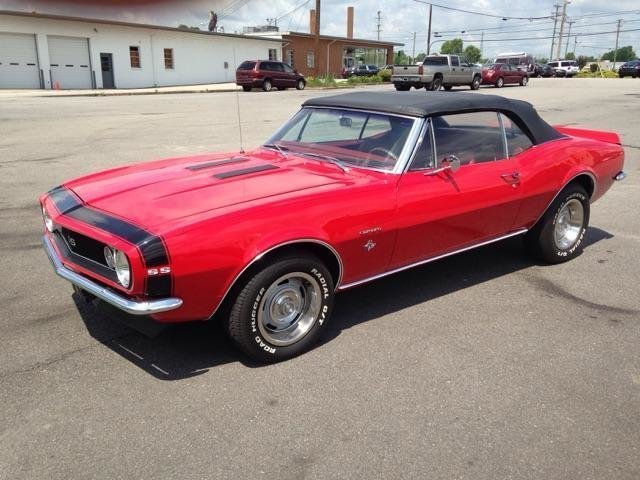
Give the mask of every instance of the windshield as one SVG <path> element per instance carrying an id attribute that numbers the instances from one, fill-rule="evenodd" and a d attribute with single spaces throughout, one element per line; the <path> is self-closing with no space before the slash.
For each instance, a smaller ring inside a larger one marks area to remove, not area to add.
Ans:
<path id="1" fill-rule="evenodd" d="M 299 155 L 306 155 L 319 160 L 337 161 L 346 165 L 388 171 L 392 171 L 398 162 L 415 121 L 415 119 L 380 113 L 372 113 L 330 108 L 304 108 L 295 115 L 272 137 L 268 141 L 265 146 L 275 145 L 285 151 L 290 151 Z"/>

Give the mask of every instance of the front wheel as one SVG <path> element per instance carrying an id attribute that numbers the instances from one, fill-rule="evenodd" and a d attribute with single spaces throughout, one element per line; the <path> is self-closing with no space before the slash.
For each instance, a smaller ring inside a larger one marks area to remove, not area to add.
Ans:
<path id="1" fill-rule="evenodd" d="M 470 85 L 471 90 L 478 90 L 480 86 L 481 82 L 481 78 L 479 76 L 475 76 L 473 80 Z"/>
<path id="2" fill-rule="evenodd" d="M 267 363 L 276 362 L 299 355 L 316 343 L 327 324 L 331 313 L 334 299 L 334 286 L 332 277 L 323 263 L 317 257 L 296 255 L 285 257 L 266 267 L 250 278 L 238 295 L 231 310 L 227 325 L 228 334 L 241 350 L 256 361 Z"/>
<path id="3" fill-rule="evenodd" d="M 520 81 L 520 85 L 522 86 L 526 86 L 528 83 L 528 78 L 527 76 L 523 76 Z"/>
<path id="4" fill-rule="evenodd" d="M 570 184 L 559 194 L 538 222 L 525 236 L 525 244 L 530 252 L 538 258 L 548 263 L 559 263 L 567 261 L 579 255 L 583 247 L 582 242 L 588 226 L 590 211 L 589 198 L 585 189 L 580 184 Z"/>
<path id="5" fill-rule="evenodd" d="M 304 89 L 306 85 L 304 80 L 300 79 L 299 79 L 296 84 L 296 89 L 298 90 L 302 90 Z"/>

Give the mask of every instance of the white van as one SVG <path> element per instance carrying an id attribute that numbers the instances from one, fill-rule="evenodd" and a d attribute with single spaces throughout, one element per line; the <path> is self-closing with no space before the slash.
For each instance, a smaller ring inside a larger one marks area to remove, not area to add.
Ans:
<path id="1" fill-rule="evenodd" d="M 561 70 L 565 72 L 567 77 L 571 77 L 575 75 L 579 72 L 579 66 L 575 60 L 557 60 L 548 63 L 548 65 L 556 70 Z"/>
<path id="2" fill-rule="evenodd" d="M 493 63 L 498 63 L 509 64 L 515 67 L 520 70 L 523 70 L 530 74 L 533 73 L 535 64 L 533 57 L 525 52 L 508 52 L 504 53 L 498 54 Z"/>

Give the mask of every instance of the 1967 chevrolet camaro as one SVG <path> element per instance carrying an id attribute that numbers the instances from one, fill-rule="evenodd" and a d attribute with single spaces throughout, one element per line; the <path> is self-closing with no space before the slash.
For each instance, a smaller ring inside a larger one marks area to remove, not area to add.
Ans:
<path id="1" fill-rule="evenodd" d="M 517 235 L 523 235 L 527 249 L 547 263 L 564 262 L 579 254 L 588 224 L 590 204 L 602 196 L 616 180 L 623 180 L 624 153 L 616 133 L 548 125 L 527 102 L 471 93 L 443 93 L 411 94 L 359 92 L 307 100 L 299 111 L 263 145 L 250 152 L 175 158 L 121 167 L 69 181 L 41 196 L 45 228 L 43 243 L 57 274 L 74 284 L 77 291 L 109 303 L 131 314 L 147 315 L 161 323 L 217 318 L 225 323 L 229 335 L 247 355 L 264 362 L 282 360 L 305 351 L 318 339 L 330 318 L 336 292 L 449 255 Z"/>

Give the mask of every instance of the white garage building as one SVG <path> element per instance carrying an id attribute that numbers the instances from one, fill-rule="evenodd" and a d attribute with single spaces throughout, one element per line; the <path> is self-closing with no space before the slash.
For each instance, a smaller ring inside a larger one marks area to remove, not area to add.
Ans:
<path id="1" fill-rule="evenodd" d="M 93 88 L 133 88 L 229 82 L 235 81 L 235 67 L 247 59 L 281 59 L 281 40 L 260 37 L 186 30 L 168 27 L 42 14 L 4 11 L 0 10 L 0 88 L 88 89 Z"/>

